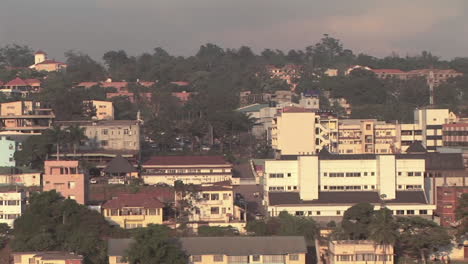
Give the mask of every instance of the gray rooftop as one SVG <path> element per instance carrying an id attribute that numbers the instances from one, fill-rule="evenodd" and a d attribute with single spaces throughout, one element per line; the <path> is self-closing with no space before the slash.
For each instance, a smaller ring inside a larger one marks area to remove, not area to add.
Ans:
<path id="1" fill-rule="evenodd" d="M 192 237 L 180 238 L 182 246 L 188 255 L 220 254 L 233 256 L 260 255 L 275 255 L 295 253 L 306 253 L 307 251 L 305 239 L 301 236 L 281 236 L 259 237 L 248 237 L 238 236 L 236 237 Z"/>
<path id="2" fill-rule="evenodd" d="M 108 242 L 108 256 L 125 256 L 126 249 L 127 250 L 130 246 L 130 244 L 135 240 L 131 239 L 109 239 Z"/>

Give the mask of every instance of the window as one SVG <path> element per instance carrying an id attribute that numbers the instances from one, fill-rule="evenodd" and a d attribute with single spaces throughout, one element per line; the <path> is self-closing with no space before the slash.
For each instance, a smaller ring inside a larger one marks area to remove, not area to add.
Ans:
<path id="1" fill-rule="evenodd" d="M 252 261 L 257 262 L 261 261 L 260 260 L 260 255 L 253 255 L 252 257 Z"/>
<path id="2" fill-rule="evenodd" d="M 303 216 L 304 215 L 304 211 L 296 211 L 295 214 L 297 216 Z"/>
<path id="3" fill-rule="evenodd" d="M 284 178 L 284 174 L 282 173 L 272 173 L 268 175 L 270 176 L 268 177 L 273 178 Z"/>
<path id="4" fill-rule="evenodd" d="M 402 176 L 402 172 L 398 172 L 398 176 Z"/>
<path id="5" fill-rule="evenodd" d="M 414 173 L 412 172 L 407 172 L 407 176 L 412 177 L 410 176 L 414 176 Z"/>
<path id="6" fill-rule="evenodd" d="M 6 205 L 10 206 L 14 206 L 19 205 L 19 201 L 15 200 L 7 200 L 6 203 Z"/>
<path id="7" fill-rule="evenodd" d="M 217 194 L 211 194 L 211 200 L 219 200 L 219 194 L 215 193 Z"/>
<path id="8" fill-rule="evenodd" d="M 211 214 L 219 214 L 219 207 L 211 207 L 210 210 Z"/>
<path id="9" fill-rule="evenodd" d="M 200 255 L 193 255 L 192 258 L 192 262 L 201 262 L 202 260 L 202 256 Z"/>
<path id="10" fill-rule="evenodd" d="M 68 188 L 70 189 L 74 189 L 76 186 L 76 182 L 72 181 L 68 182 Z"/>
<path id="11" fill-rule="evenodd" d="M 290 254 L 289 256 L 289 260 L 292 261 L 298 261 L 299 259 L 299 255 L 297 254 Z"/>
<path id="12" fill-rule="evenodd" d="M 407 215 L 414 215 L 415 214 L 414 210 L 407 210 Z"/>
<path id="13" fill-rule="evenodd" d="M 213 261 L 216 262 L 222 262 L 224 261 L 223 258 L 225 256 L 221 255 L 214 255 L 213 257 Z"/>
<path id="14" fill-rule="evenodd" d="M 404 215 L 404 210 L 396 210 L 396 214 L 399 215 Z"/>
<path id="15" fill-rule="evenodd" d="M 104 146 L 108 146 L 109 144 L 107 140 L 101 140 L 101 145 Z"/>
<path id="16" fill-rule="evenodd" d="M 366 124 L 366 130 L 371 130 L 371 125 L 370 124 Z"/>
<path id="17" fill-rule="evenodd" d="M 324 174 L 325 178 L 327 175 L 326 171 Z"/>
<path id="18" fill-rule="evenodd" d="M 343 173 L 330 173 L 329 176 L 332 177 L 344 177 L 345 174 Z"/>
<path id="19" fill-rule="evenodd" d="M 206 193 L 205 192 L 202 196 L 204 200 L 209 200 L 210 196 L 210 194 Z"/>
<path id="20" fill-rule="evenodd" d="M 366 172 L 364 172 L 364 176 L 367 176 L 368 173 Z"/>
<path id="21" fill-rule="evenodd" d="M 148 214 L 151 215 L 156 215 L 156 209 L 148 209 Z"/>
<path id="22" fill-rule="evenodd" d="M 414 175 L 417 176 L 421 176 L 422 175 L 421 172 L 415 172 Z"/>
<path id="23" fill-rule="evenodd" d="M 103 129 L 102 131 L 102 135 L 108 135 L 108 129 Z"/>
<path id="24" fill-rule="evenodd" d="M 422 215 L 427 215 L 427 210 L 419 210 L 419 214 Z"/>
<path id="25" fill-rule="evenodd" d="M 352 261 L 352 255 L 336 255 L 337 260 L 340 261 Z"/>
<path id="26" fill-rule="evenodd" d="M 337 216 L 338 215 L 341 215 L 341 211 L 337 210 L 339 211 L 336 211 Z"/>
<path id="27" fill-rule="evenodd" d="M 398 189 L 402 189 L 402 185 L 398 185 Z"/>
<path id="28" fill-rule="evenodd" d="M 317 210 L 316 215 L 321 215 L 321 213 L 322 212 L 318 211 Z"/>
<path id="29" fill-rule="evenodd" d="M 124 129 L 124 130 L 123 134 L 126 135 L 130 134 L 129 133 L 129 129 Z"/>
<path id="30" fill-rule="evenodd" d="M 371 185 L 371 189 L 375 189 L 375 185 Z"/>
<path id="31" fill-rule="evenodd" d="M 371 176 L 375 176 L 375 172 L 371 172 Z"/>
<path id="32" fill-rule="evenodd" d="M 229 198 L 229 194 L 225 194 L 227 193 L 223 194 L 223 200 L 228 200 Z"/>
<path id="33" fill-rule="evenodd" d="M 222 214 L 226 214 L 226 208 L 224 206 L 222 209 Z"/>

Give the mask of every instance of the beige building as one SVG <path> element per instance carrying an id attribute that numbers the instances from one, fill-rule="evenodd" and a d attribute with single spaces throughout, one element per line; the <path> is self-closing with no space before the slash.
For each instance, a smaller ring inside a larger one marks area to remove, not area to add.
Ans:
<path id="1" fill-rule="evenodd" d="M 56 60 L 47 59 L 47 55 L 45 52 L 41 51 L 37 51 L 34 56 L 35 56 L 35 64 L 34 64 L 28 67 L 37 71 L 46 71 L 48 72 L 65 70 L 67 68 L 67 64 L 62 62 L 54 61 Z"/>
<path id="2" fill-rule="evenodd" d="M 264 263 L 287 264 L 306 264 L 307 247 L 304 237 L 298 236 L 249 237 L 245 236 L 237 236 L 235 237 L 186 237 L 180 238 L 182 248 L 189 257 L 189 264 L 219 264 L 242 263 Z M 109 264 L 129 264 L 124 261 L 127 250 L 133 241 L 132 239 L 108 239 L 108 248 Z"/>
<path id="3" fill-rule="evenodd" d="M 186 184 L 199 184 L 231 181 L 232 177 L 232 165 L 221 156 L 154 156 L 142 164 L 142 179 L 147 184 L 162 184 L 174 185 L 175 181 L 179 180 Z"/>
<path id="4" fill-rule="evenodd" d="M 328 116 L 322 116 L 311 109 L 292 107 L 284 107 L 276 116 L 273 120 L 271 134 L 272 142 L 272 146 L 276 151 L 278 155 L 305 155 L 318 153 L 324 146 L 331 151 L 336 151 L 338 136 L 337 138 L 338 127 L 336 118 Z"/>
<path id="5" fill-rule="evenodd" d="M 72 253 L 64 252 L 52 251 L 50 252 L 18 252 L 12 253 L 13 259 L 13 264 L 83 264 L 83 256 Z"/>
<path id="6" fill-rule="evenodd" d="M 85 101 L 82 103 L 86 104 L 90 104 L 96 111 L 94 117 L 93 115 L 93 119 L 102 120 L 114 120 L 114 110 L 113 103 L 108 101 L 90 100 L 89 101 Z"/>
<path id="7" fill-rule="evenodd" d="M 376 153 L 383 154 L 397 153 L 400 148 L 400 142 L 398 135 L 397 125 L 375 120 L 349 119 L 339 120 L 338 151 L 339 154 L 372 154 Z"/>
<path id="8" fill-rule="evenodd" d="M 202 184 L 199 188 L 199 192 L 194 196 L 187 195 L 182 198 L 181 193 L 176 192 L 176 206 L 182 200 L 187 200 L 192 205 L 191 208 L 187 208 L 189 215 L 189 226 L 197 232 L 198 227 L 203 225 L 216 226 L 222 226 L 224 227 L 231 226 L 235 228 L 241 233 L 245 232 L 246 221 L 244 208 L 240 208 L 234 204 L 235 194 L 233 189 L 229 182 L 219 182 L 221 183 L 209 184 Z"/>
<path id="9" fill-rule="evenodd" d="M 328 248 L 328 263 L 333 264 L 342 264 L 353 263 L 360 264 L 375 263 L 377 264 L 394 263 L 394 250 L 392 245 L 385 246 L 379 245 L 372 241 L 362 240 L 344 240 L 342 241 L 330 241 Z"/>
<path id="10" fill-rule="evenodd" d="M 37 134 L 51 127 L 52 123 L 55 118 L 55 116 L 51 108 L 43 108 L 39 102 L 27 101 L 16 101 L 0 104 L 0 130 L 11 132 Z"/>
<path id="11" fill-rule="evenodd" d="M 150 224 L 163 224 L 163 211 L 164 205 L 156 196 L 149 193 L 137 193 L 135 194 L 123 194 L 103 204 L 102 208 L 103 214 L 107 221 L 122 228 L 127 229 L 146 227 Z"/>
<path id="12" fill-rule="evenodd" d="M 46 191 L 55 190 L 67 199 L 72 199 L 81 204 L 86 204 L 87 200 L 87 192 L 88 188 L 87 177 L 82 171 L 79 165 L 79 162 L 75 160 L 71 161 L 57 160 L 49 160 L 44 163 L 43 190 Z"/>
<path id="13" fill-rule="evenodd" d="M 11 192 L 0 192 L 0 223 L 5 223 L 11 228 L 13 228 L 13 224 L 15 220 L 21 216 L 23 212 L 26 208 L 26 194 L 22 191 L 13 191 Z"/>

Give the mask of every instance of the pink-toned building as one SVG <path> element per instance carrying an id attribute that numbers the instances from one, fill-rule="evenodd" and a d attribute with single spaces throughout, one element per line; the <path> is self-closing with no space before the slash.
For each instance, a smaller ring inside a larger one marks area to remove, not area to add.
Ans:
<path id="1" fill-rule="evenodd" d="M 173 91 L 172 96 L 177 97 L 182 104 L 184 104 L 189 101 L 189 100 L 192 96 L 196 94 L 197 93 L 188 92 L 184 91 L 182 92 L 174 92 Z"/>
<path id="2" fill-rule="evenodd" d="M 80 170 L 78 161 L 68 161 L 58 160 L 56 161 L 45 161 L 45 172 L 43 178 L 43 190 L 46 191 L 55 190 L 60 193 L 63 197 L 76 200 L 79 204 L 85 204 L 87 200 L 87 176 Z"/>

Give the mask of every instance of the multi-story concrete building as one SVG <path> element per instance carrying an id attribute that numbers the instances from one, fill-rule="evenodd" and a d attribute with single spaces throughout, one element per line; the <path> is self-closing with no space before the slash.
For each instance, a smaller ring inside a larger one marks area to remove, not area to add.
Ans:
<path id="1" fill-rule="evenodd" d="M 443 138 L 442 131 L 443 125 L 451 122 L 457 118 L 453 113 L 450 113 L 448 109 L 433 109 L 425 108 L 423 109 L 416 109 L 414 112 L 414 123 L 419 125 L 422 132 L 422 142 L 426 149 L 431 152 L 436 151 L 437 147 L 443 146 Z"/>
<path id="2" fill-rule="evenodd" d="M 155 156 L 142 164 L 142 178 L 146 184 L 154 184 L 163 183 L 173 185 L 175 181 L 179 180 L 186 184 L 198 184 L 231 181 L 232 177 L 232 165 L 221 156 Z"/>
<path id="3" fill-rule="evenodd" d="M 43 177 L 43 190 L 46 191 L 55 190 L 61 194 L 64 198 L 76 200 L 77 203 L 84 204 L 87 202 L 87 177 L 81 170 L 78 161 L 68 161 L 58 160 L 54 161 L 48 160 L 50 161 L 45 161 L 44 168 L 45 171 Z"/>
<path id="4" fill-rule="evenodd" d="M 400 141 L 398 137 L 397 125 L 380 121 L 374 120 L 350 119 L 346 120 L 339 120 L 338 131 L 338 153 L 343 154 L 384 154 L 397 153 L 400 148 Z"/>
<path id="5" fill-rule="evenodd" d="M 440 224 L 443 226 L 455 226 L 459 224 L 456 217 L 456 210 L 459 204 L 459 200 L 463 194 L 468 194 L 468 186 L 450 186 L 441 186 L 437 187 L 437 206 L 436 213 L 440 218 Z"/>
<path id="6" fill-rule="evenodd" d="M 185 200 L 189 202 L 192 206 L 190 208 L 186 208 L 189 214 L 189 226 L 196 231 L 200 225 L 219 226 L 230 226 L 236 228 L 239 232 L 244 233 L 245 229 L 246 221 L 244 208 L 239 208 L 234 202 L 235 198 L 235 194 L 231 184 L 228 182 L 219 182 L 221 183 L 209 184 L 203 184 L 198 187 L 198 192 L 194 195 L 182 195 L 182 193 L 176 191 L 176 197 L 175 201 L 177 207 L 180 201 Z"/>
<path id="7" fill-rule="evenodd" d="M 83 260 L 83 256 L 72 253 L 64 252 L 52 251 L 50 252 L 16 252 L 12 253 L 13 257 L 13 264 L 80 264 L 84 263 Z"/>
<path id="8" fill-rule="evenodd" d="M 460 121 L 446 124 L 443 124 L 442 129 L 443 138 L 442 139 L 444 147 L 455 147 L 468 148 L 468 119 L 461 119 Z"/>
<path id="9" fill-rule="evenodd" d="M 26 205 L 26 194 L 22 191 L 15 191 L 13 192 L 0 192 L 0 223 L 8 224 L 9 228 L 13 228 L 13 224 L 16 219 L 21 216 L 25 209 Z"/>
<path id="10" fill-rule="evenodd" d="M 43 108 L 39 102 L 25 101 L 17 101 L 0 104 L 0 130 L 11 132 L 15 132 L 37 134 L 51 127 L 52 122 L 55 118 L 55 116 L 52 109 L 47 108 Z"/>
<path id="11" fill-rule="evenodd" d="M 381 264 L 390 263 L 394 263 L 394 249 L 392 245 L 383 246 L 379 245 L 372 241 L 364 240 L 343 240 L 339 241 L 330 241 L 328 248 L 328 263 L 333 264 L 341 264 L 354 263 L 361 264 L 372 263 Z"/>
<path id="12" fill-rule="evenodd" d="M 95 115 L 91 116 L 94 118 L 98 120 L 114 120 L 114 110 L 113 103 L 108 101 L 90 100 L 88 101 L 84 101 L 85 104 L 88 104 L 93 107 L 95 111 Z"/>
<path id="13" fill-rule="evenodd" d="M 0 167 L 15 167 L 16 163 L 14 158 L 14 154 L 20 145 L 14 140 L 11 140 L 4 136 L 0 136 Z"/>
<path id="14" fill-rule="evenodd" d="M 106 202 L 102 205 L 103 215 L 109 222 L 122 228 L 129 229 L 142 227 L 146 227 L 150 224 L 163 224 L 163 211 L 164 205 L 154 194 L 146 193 L 138 193 L 136 194 L 122 194 L 115 198 Z"/>
<path id="15" fill-rule="evenodd" d="M 336 151 L 338 140 L 337 134 L 338 130 L 337 119 L 330 116 L 323 116 L 311 109 L 292 107 L 284 107 L 276 116 L 273 120 L 272 129 L 272 146 L 276 151 L 278 155 L 301 155 L 318 153 L 321 149 L 325 147 L 331 151 Z"/>
<path id="16" fill-rule="evenodd" d="M 378 209 L 383 202 L 395 215 L 412 215 L 431 216 L 436 206 L 428 204 L 424 190 L 425 159 L 416 155 L 399 154 L 395 155 L 376 155 L 372 154 L 350 155 L 339 155 L 322 152 L 318 155 L 312 156 L 283 156 L 281 160 L 265 160 L 264 191 L 266 208 L 270 216 L 276 216 L 282 211 L 286 211 L 291 214 L 301 216 L 311 216 L 320 221 L 339 220 L 344 211 L 356 203 L 363 202 L 371 203 Z"/>
<path id="17" fill-rule="evenodd" d="M 6 95 L 16 95 L 25 96 L 29 94 L 29 93 L 38 92 L 40 89 L 41 84 L 40 80 L 36 79 L 22 79 L 18 77 L 14 79 L 9 81 L 4 84 L 0 84 L 0 92 L 5 94 Z"/>
<path id="18" fill-rule="evenodd" d="M 304 237 L 300 236 L 246 237 L 248 236 L 237 236 L 235 237 L 184 237 L 180 239 L 182 248 L 189 257 L 189 264 L 208 264 L 251 263 L 264 263 L 287 264 L 306 264 L 307 245 Z M 108 244 L 109 264 L 128 264 L 125 260 L 126 252 L 133 241 L 132 239 L 109 239 Z"/>

